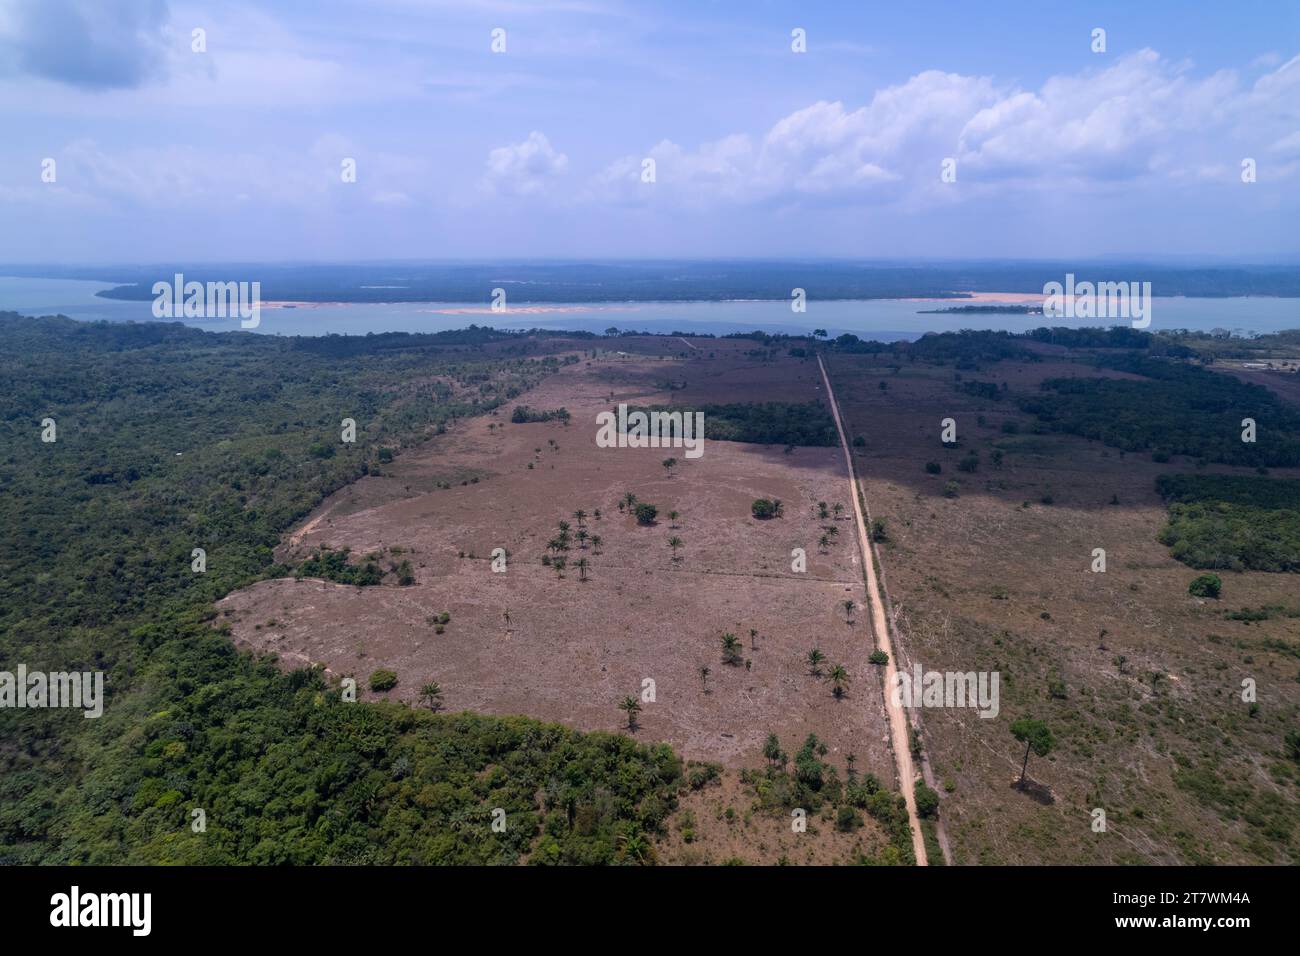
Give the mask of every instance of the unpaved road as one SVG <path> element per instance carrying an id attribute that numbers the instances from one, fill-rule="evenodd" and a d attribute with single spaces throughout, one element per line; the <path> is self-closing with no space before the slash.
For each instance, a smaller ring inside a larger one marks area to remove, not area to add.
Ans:
<path id="1" fill-rule="evenodd" d="M 911 756 L 908 719 L 900 702 L 895 701 L 892 690 L 896 685 L 896 665 L 884 611 L 884 604 L 876 575 L 849 444 L 844 431 L 838 406 L 822 358 L 818 355 L 819 366 L 845 458 L 861 553 L 864 561 L 866 584 L 876 645 L 888 655 L 884 683 L 885 703 L 890 725 L 892 743 L 900 785 L 906 804 L 917 865 L 927 866 L 926 850 L 915 803 L 914 790 L 916 776 Z"/>

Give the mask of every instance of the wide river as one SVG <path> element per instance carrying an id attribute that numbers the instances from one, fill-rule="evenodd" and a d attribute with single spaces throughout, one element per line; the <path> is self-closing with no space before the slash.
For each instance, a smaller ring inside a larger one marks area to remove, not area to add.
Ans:
<path id="1" fill-rule="evenodd" d="M 610 327 L 659 333 L 678 331 L 719 334 L 754 330 L 799 333 L 822 327 L 833 336 L 846 332 L 880 340 L 913 339 L 928 331 L 947 331 L 965 328 L 1019 331 L 1044 325 L 1086 325 L 1117 324 L 1090 320 L 1044 319 L 1042 315 L 920 314 L 921 310 L 940 308 L 961 303 L 888 299 L 809 302 L 805 313 L 793 313 L 789 301 L 655 302 L 513 305 L 503 312 L 492 312 L 485 303 L 367 303 L 263 307 L 257 333 L 286 335 L 366 334 L 372 332 L 433 332 L 476 324 L 504 328 L 574 329 L 601 332 Z M 1150 329 L 1230 330 L 1260 333 L 1300 328 L 1300 298 L 1158 298 L 1152 301 Z M 111 284 L 81 280 L 0 277 L 0 310 L 30 314 L 62 314 L 78 320 L 153 321 L 152 302 L 128 302 L 97 297 L 95 293 Z M 187 324 L 213 331 L 239 329 L 239 320 L 187 320 Z"/>

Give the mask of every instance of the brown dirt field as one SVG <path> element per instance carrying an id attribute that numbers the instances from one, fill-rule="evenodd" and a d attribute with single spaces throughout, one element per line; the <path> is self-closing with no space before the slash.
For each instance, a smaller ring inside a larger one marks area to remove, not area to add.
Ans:
<path id="1" fill-rule="evenodd" d="M 906 666 L 917 660 L 927 669 L 1001 672 L 1001 714 L 990 720 L 957 708 L 921 708 L 924 744 L 940 785 L 941 811 L 959 864 L 1288 862 L 1300 858 L 1296 833 L 1266 839 L 1244 819 L 1277 800 L 1294 807 L 1296 782 L 1281 756 L 1283 734 L 1297 725 L 1300 671 L 1300 620 L 1283 617 L 1248 625 L 1223 618 L 1224 610 L 1271 604 L 1297 605 L 1296 576 L 1250 572 L 1224 575 L 1224 598 L 1216 602 L 1189 597 L 1187 583 L 1200 572 L 1175 561 L 1156 539 L 1167 514 L 1153 487 L 1156 474 L 1194 470 L 1192 463 L 1176 459 L 1165 465 L 1070 436 L 1028 433 L 1033 420 L 1010 401 L 983 401 L 955 391 L 953 368 L 906 364 L 897 375 L 868 356 L 834 355 L 827 362 L 849 429 L 868 441 L 855 458 L 873 516 L 886 520 L 890 540 L 881 546 L 885 585 L 894 607 Z M 1064 374 L 1095 375 L 1091 366 L 1054 363 L 990 363 L 965 378 L 1008 383 L 1012 393 L 1033 391 L 1041 379 Z M 1028 792 L 1012 789 L 1025 748 L 1008 733 L 1010 722 L 1026 715 L 1046 720 L 1058 739 L 1049 758 L 1030 758 Z M 1253 718 L 1239 696 L 1244 677 L 1258 681 L 1260 712 Z M 956 418 L 960 451 L 940 445 L 940 419 Z M 974 447 L 982 453 L 977 473 L 959 473 L 956 461 Z M 1107 573 L 1090 572 L 1093 548 L 1106 549 Z M 1093 808 L 1107 811 L 1107 832 L 1091 832 Z M 1021 422 L 1021 434 L 1005 435 L 998 428 L 1006 417 Z M 960 497 L 944 498 L 941 490 L 951 478 L 961 482 Z M 1006 454 L 1001 470 L 989 461 L 995 447 Z M 923 464 L 940 461 L 943 474 L 926 475 Z"/>
<path id="2" fill-rule="evenodd" d="M 392 668 L 401 680 L 391 695 L 414 703 L 421 683 L 439 681 L 447 709 L 534 716 L 585 729 L 620 730 L 625 720 L 616 703 L 653 679 L 657 700 L 643 705 L 637 739 L 670 742 L 683 756 L 736 767 L 760 765 L 763 737 L 774 730 L 791 750 L 813 731 L 831 747 L 827 759 L 839 765 L 853 751 L 859 770 L 894 785 L 879 670 L 868 663 L 872 643 L 866 623 L 847 624 L 841 602 L 848 596 L 861 604 L 865 592 L 850 519 L 825 554 L 819 553 L 815 501 L 848 504 L 839 447 L 797 449 L 708 441 L 702 458 L 686 460 L 681 450 L 597 448 L 595 415 L 615 402 L 810 400 L 822 394 L 816 362 L 749 358 L 752 341 L 713 341 L 694 351 L 680 340 L 656 340 L 662 358 L 608 354 L 567 367 L 518 400 L 536 409 L 568 408 L 573 423 L 509 424 L 512 406 L 457 426 L 328 499 L 280 549 L 280 558 L 300 558 L 322 545 L 362 554 L 389 549 L 382 563 L 410 559 L 418 583 L 361 588 L 313 580 L 269 580 L 228 596 L 217 606 L 239 645 L 277 654 L 288 666 L 322 663 L 336 676 L 355 675 L 363 698 L 371 671 Z M 584 527 L 603 538 L 601 549 L 572 547 L 563 577 L 540 563 L 548 540 L 580 508 L 590 513 Z M 801 659 L 815 645 L 852 675 L 847 697 L 836 702 L 826 681 L 808 676 Z M 660 507 L 657 526 L 641 527 L 616 506 L 626 490 Z M 787 505 L 783 519 L 760 522 L 749 516 L 749 505 L 756 497 L 779 497 Z M 719 637 L 728 630 L 741 638 L 748 667 L 722 664 Z M 493 573 L 488 556 L 500 546 L 510 553 L 507 572 Z M 807 573 L 791 572 L 791 549 L 807 551 Z M 436 634 L 429 617 L 449 611 L 445 634 Z M 666 543 L 671 534 L 686 542 L 675 562 Z M 682 462 L 670 478 L 659 463 L 670 454 Z M 572 564 L 582 555 L 591 562 L 586 582 Z M 873 839 L 870 821 L 854 841 Z M 622 339 L 614 348 L 632 350 L 637 340 Z M 711 669 L 705 693 L 700 666 Z"/>

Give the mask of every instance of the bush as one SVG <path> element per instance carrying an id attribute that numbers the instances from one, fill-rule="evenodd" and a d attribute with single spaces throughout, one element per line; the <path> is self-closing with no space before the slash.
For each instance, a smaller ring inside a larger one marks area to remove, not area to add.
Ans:
<path id="1" fill-rule="evenodd" d="M 914 792 L 918 816 L 925 818 L 936 816 L 939 808 L 939 796 L 937 792 L 922 782 L 917 782 Z"/>
<path id="2" fill-rule="evenodd" d="M 1221 591 L 1222 582 L 1219 576 L 1211 573 L 1198 576 L 1189 585 L 1188 592 L 1193 596 L 1218 599 Z"/>
<path id="3" fill-rule="evenodd" d="M 973 473 L 977 470 L 979 463 L 979 455 L 975 452 L 971 452 L 962 458 L 958 463 L 958 469 L 963 472 L 969 473 Z"/>
<path id="4" fill-rule="evenodd" d="M 635 506 L 635 516 L 638 523 L 642 525 L 653 525 L 657 516 L 657 506 L 647 503 L 640 503 Z"/>
<path id="5" fill-rule="evenodd" d="M 843 805 L 838 808 L 835 825 L 837 830 L 844 832 L 851 832 L 861 826 L 863 822 L 859 814 L 853 807 L 847 805 Z"/>
<path id="6" fill-rule="evenodd" d="M 947 498 L 956 498 L 959 494 L 959 486 L 958 482 L 954 480 L 951 480 L 946 483 L 943 494 Z"/>
<path id="7" fill-rule="evenodd" d="M 869 658 L 870 663 L 877 665 L 884 665 L 888 663 L 889 657 L 887 653 L 882 650 L 878 649 L 873 651 Z"/>
<path id="8" fill-rule="evenodd" d="M 942 470 L 940 463 L 934 461 L 930 461 L 925 464 L 925 472 L 928 474 L 940 474 Z"/>
<path id="9" fill-rule="evenodd" d="M 886 525 L 883 519 L 878 518 L 873 520 L 871 527 L 871 539 L 875 542 L 885 542 L 889 540 Z"/>
<path id="10" fill-rule="evenodd" d="M 755 519 L 764 520 L 779 516 L 781 509 L 780 502 L 763 498 L 755 500 L 751 506 L 751 513 Z"/>
<path id="11" fill-rule="evenodd" d="M 369 678 L 369 685 L 371 690 L 375 692 L 384 692 L 390 690 L 398 684 L 398 677 L 396 673 L 390 670 L 381 669 L 372 672 Z"/>

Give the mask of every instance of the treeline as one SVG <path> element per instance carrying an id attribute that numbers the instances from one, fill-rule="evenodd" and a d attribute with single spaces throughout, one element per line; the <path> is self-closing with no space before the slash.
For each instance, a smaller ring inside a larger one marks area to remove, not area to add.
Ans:
<path id="1" fill-rule="evenodd" d="M 1284 467 L 1300 465 L 1300 412 L 1277 399 L 1268 389 L 1196 366 L 1131 355 L 1099 357 L 1101 366 L 1138 375 L 1141 379 L 1097 378 L 1048 379 L 1041 384 L 1042 394 L 1019 399 L 1022 410 L 1035 415 L 1052 430 L 1084 436 L 1130 452 L 1153 452 L 1159 461 L 1174 455 L 1185 455 L 1202 461 L 1254 467 Z M 1244 418 L 1253 418 L 1257 426 L 1256 442 L 1242 441 Z"/>
<path id="2" fill-rule="evenodd" d="M 557 420 L 567 423 L 572 417 L 565 407 L 552 410 L 539 410 L 525 404 L 515 406 L 511 418 L 512 423 L 537 423 Z"/>
<path id="3" fill-rule="evenodd" d="M 1160 541 L 1171 549 L 1171 556 L 1195 568 L 1279 572 L 1300 572 L 1300 480 L 1245 476 L 1197 475 L 1168 475 L 1157 478 L 1156 490 L 1169 504 L 1169 522 L 1160 534 Z"/>
<path id="4" fill-rule="evenodd" d="M 670 806 L 677 763 L 671 752 L 604 735 L 581 735 L 529 720 L 434 716 L 394 705 L 346 704 L 312 671 L 287 673 L 238 651 L 214 626 L 213 600 L 265 576 L 287 573 L 271 556 L 283 533 L 333 491 L 382 465 L 381 449 L 400 449 L 505 401 L 503 394 L 535 384 L 553 366 L 527 359 L 480 360 L 351 343 L 339 354 L 303 347 L 297 339 L 234 332 L 215 334 L 171 324 L 76 323 L 62 318 L 33 319 L 0 313 L 0 449 L 0 660 L 38 670 L 104 670 L 107 700 L 103 717 L 86 721 L 79 711 L 0 708 L 0 863 L 297 863 L 612 862 L 628 858 Z M 499 805 L 510 817 L 504 834 L 491 830 L 491 810 Z M 356 442 L 340 441 L 343 418 L 356 420 Z M 206 812 L 206 833 L 191 831 L 193 808 Z M 54 442 L 41 441 L 46 417 L 55 421 Z M 194 549 L 205 551 L 204 573 L 194 572 Z"/>
<path id="5" fill-rule="evenodd" d="M 704 413 L 704 437 L 709 440 L 802 446 L 832 446 L 838 444 L 838 437 L 833 418 L 827 408 L 818 401 L 805 403 L 779 402 L 716 404 L 701 404 L 686 406 L 661 405 L 635 408 L 628 411 Z"/>

